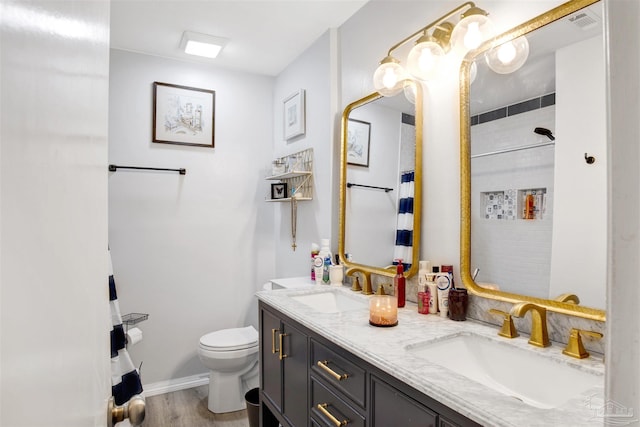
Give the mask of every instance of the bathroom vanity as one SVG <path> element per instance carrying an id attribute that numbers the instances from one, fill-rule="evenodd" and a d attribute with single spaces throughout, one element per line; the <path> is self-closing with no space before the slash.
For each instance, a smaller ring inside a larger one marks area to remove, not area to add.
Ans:
<path id="1" fill-rule="evenodd" d="M 261 391 L 261 421 L 263 426 L 379 426 L 516 426 L 551 425 L 576 426 L 603 425 L 596 411 L 603 406 L 604 369 L 600 359 L 574 360 L 562 355 L 562 347 L 532 348 L 524 336 L 510 340 L 497 337 L 497 328 L 470 321 L 456 322 L 434 315 L 418 315 L 416 305 L 411 303 L 399 311 L 399 325 L 388 328 L 375 327 L 368 324 L 368 297 L 348 289 L 319 285 L 301 289 L 285 289 L 259 292 Z M 484 367 L 473 368 L 476 359 L 462 364 L 460 358 L 476 358 L 470 353 L 465 353 L 464 346 L 470 346 L 471 350 L 495 358 L 506 375 L 504 381 L 512 380 L 524 387 L 520 396 L 517 383 L 512 394 L 474 374 L 484 372 Z M 453 366 L 437 359 L 439 353 L 452 361 Z M 503 353 L 513 364 L 498 360 Z M 529 370 L 518 367 L 520 357 Z M 457 354 L 448 355 L 448 343 Z M 563 389 L 565 383 L 571 385 L 574 389 Z"/>

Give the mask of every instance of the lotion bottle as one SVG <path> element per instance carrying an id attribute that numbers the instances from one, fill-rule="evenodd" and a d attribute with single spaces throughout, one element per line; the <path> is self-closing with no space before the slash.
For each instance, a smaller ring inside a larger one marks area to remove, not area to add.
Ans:
<path id="1" fill-rule="evenodd" d="M 397 273 L 394 277 L 394 294 L 397 298 L 397 306 L 400 308 L 405 306 L 406 298 L 405 289 L 405 278 L 403 274 L 403 265 L 400 261 L 397 265 Z"/>
<path id="2" fill-rule="evenodd" d="M 430 297 L 429 288 L 423 283 L 418 285 L 417 303 L 418 301 L 418 313 L 423 314 L 428 314 L 429 312 Z"/>

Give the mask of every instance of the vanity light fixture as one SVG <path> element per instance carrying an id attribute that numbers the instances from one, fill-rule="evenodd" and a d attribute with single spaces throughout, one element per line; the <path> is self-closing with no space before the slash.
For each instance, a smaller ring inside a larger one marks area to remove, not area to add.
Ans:
<path id="1" fill-rule="evenodd" d="M 180 48 L 187 54 L 211 58 L 216 58 L 228 40 L 223 38 L 200 33 L 185 31 L 181 41 Z"/>
<path id="2" fill-rule="evenodd" d="M 475 6 L 474 2 L 466 2 L 392 46 L 374 73 L 373 80 L 375 89 L 383 96 L 394 96 L 404 89 L 407 80 L 410 76 L 426 81 L 438 78 L 441 69 L 440 62 L 451 49 L 461 56 L 469 50 L 477 48 L 480 44 L 494 35 L 493 25 L 487 17 L 487 12 Z M 402 65 L 399 60 L 392 56 L 393 51 L 419 36 L 416 44 L 411 50 L 407 59 L 408 72 Z M 456 26 L 447 20 L 462 12 L 460 19 Z"/>
<path id="3" fill-rule="evenodd" d="M 522 36 L 510 41 L 509 41 L 493 48 L 485 54 L 485 59 L 489 67 L 495 72 L 499 74 L 508 74 L 518 70 L 527 60 L 529 53 L 529 44 L 526 36 Z"/>

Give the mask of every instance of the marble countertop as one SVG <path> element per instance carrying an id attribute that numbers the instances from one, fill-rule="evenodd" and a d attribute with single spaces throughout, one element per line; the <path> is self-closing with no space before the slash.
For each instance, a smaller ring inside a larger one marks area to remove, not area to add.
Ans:
<path id="1" fill-rule="evenodd" d="M 528 344 L 528 337 L 522 336 L 512 339 L 503 339 L 497 336 L 497 327 L 471 321 L 456 322 L 436 315 L 424 315 L 417 313 L 417 305 L 408 301 L 406 307 L 398 310 L 399 325 L 389 328 L 379 328 L 368 325 L 368 296 L 353 292 L 349 288 L 323 285 L 308 286 L 257 292 L 258 299 L 394 377 L 482 425 L 500 427 L 551 426 L 603 426 L 604 420 L 598 411 L 604 408 L 604 365 L 601 360 L 592 357 L 580 360 L 562 355 L 563 346 L 555 344 L 546 348 L 538 348 Z M 594 387 L 554 408 L 544 409 L 532 406 L 428 361 L 407 350 L 407 348 L 431 340 L 435 340 L 461 333 L 472 333 L 518 347 L 523 350 L 540 354 L 554 361 L 602 376 L 602 386 Z M 362 308 L 336 313 L 320 313 L 289 297 L 327 291 L 342 293 L 350 298 L 362 300 L 365 304 Z"/>

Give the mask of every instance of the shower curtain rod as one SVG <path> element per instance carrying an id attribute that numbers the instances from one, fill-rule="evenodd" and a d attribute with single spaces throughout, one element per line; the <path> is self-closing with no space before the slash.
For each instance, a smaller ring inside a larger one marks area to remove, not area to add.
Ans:
<path id="1" fill-rule="evenodd" d="M 471 155 L 471 159 L 476 158 L 494 155 L 523 150 L 537 148 L 555 144 L 554 140 L 544 143 L 527 145 L 500 150 L 484 153 L 479 154 Z"/>
<path id="2" fill-rule="evenodd" d="M 168 171 L 177 172 L 181 175 L 186 175 L 186 169 L 184 168 L 177 169 L 165 168 L 144 167 L 132 166 L 126 166 L 110 164 L 109 167 L 109 171 L 115 172 L 119 169 L 126 169 L 143 170 L 164 171 Z"/>
<path id="3" fill-rule="evenodd" d="M 355 187 L 359 187 L 375 189 L 384 190 L 385 192 L 389 192 L 394 190 L 392 188 L 375 186 L 365 185 L 353 183 L 349 183 L 348 181 L 347 186 L 348 188 Z"/>

